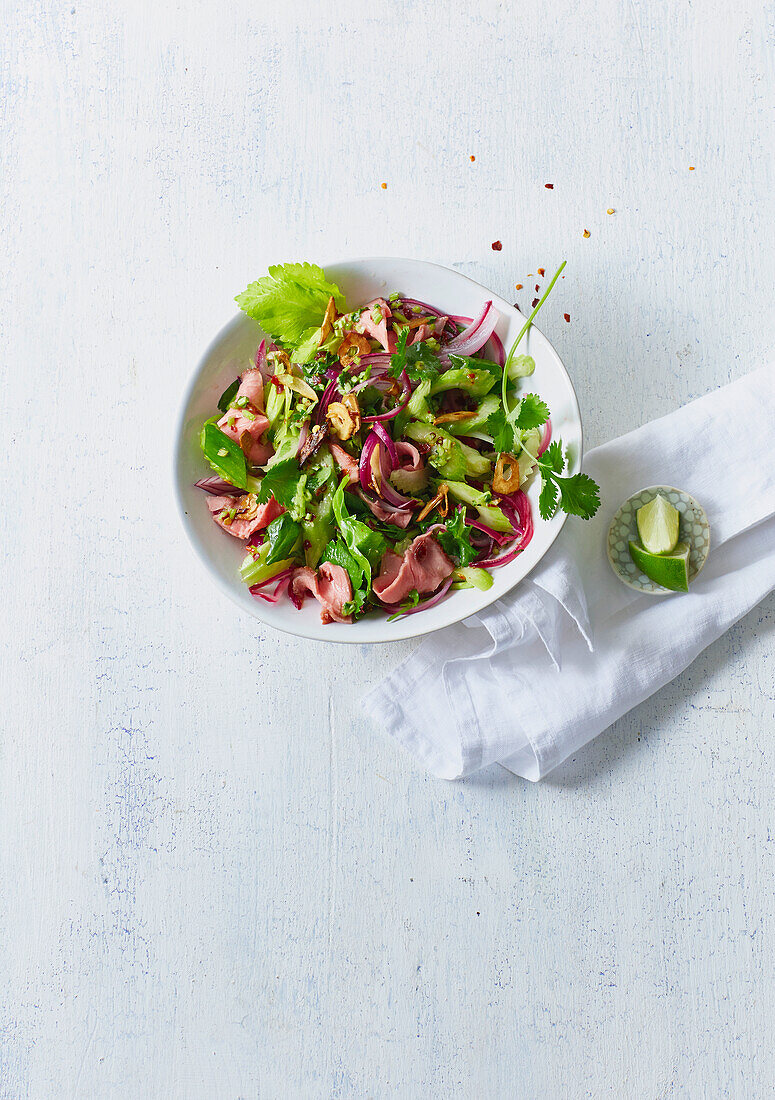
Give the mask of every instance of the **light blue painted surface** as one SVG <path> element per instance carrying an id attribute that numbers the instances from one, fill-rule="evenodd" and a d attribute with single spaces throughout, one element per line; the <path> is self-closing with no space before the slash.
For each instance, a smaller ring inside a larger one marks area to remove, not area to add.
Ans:
<path id="1" fill-rule="evenodd" d="M 354 699 L 411 646 L 347 653 L 264 632 L 224 603 L 193 560 L 171 507 L 167 439 L 187 373 L 245 283 L 274 260 L 397 253 L 453 264 L 525 306 L 532 297 L 529 273 L 568 257 L 568 271 L 542 322 L 575 378 L 592 446 L 752 368 L 771 356 L 775 277 L 772 3 L 557 2 L 550 10 L 490 2 L 404 5 L 133 2 L 13 5 L 0 70 L 4 392 L 5 483 L 0 778 L 0 1095 L 4 1098 L 71 1098 L 550 1097 L 766 1097 L 775 1078 L 772 872 L 773 600 L 750 615 L 675 682 L 537 788 L 496 771 L 452 787 L 427 778 L 362 720 Z"/>

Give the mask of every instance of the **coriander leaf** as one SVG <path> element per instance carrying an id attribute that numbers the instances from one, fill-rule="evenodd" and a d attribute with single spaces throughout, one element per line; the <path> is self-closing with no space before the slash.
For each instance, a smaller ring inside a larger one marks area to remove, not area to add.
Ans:
<path id="1" fill-rule="evenodd" d="M 247 488 L 247 475 L 245 457 L 238 443 L 219 429 L 214 419 L 210 419 L 203 425 L 200 435 L 200 444 L 205 457 L 213 469 L 223 478 L 231 484 L 242 489 Z"/>
<path id="2" fill-rule="evenodd" d="M 391 377 L 398 378 L 404 369 L 411 380 L 417 382 L 424 380 L 431 380 L 436 378 L 440 372 L 440 364 L 437 356 L 424 343 L 408 346 L 409 330 L 405 328 L 400 334 L 398 338 L 395 352 L 391 355 L 391 364 L 388 372 Z"/>
<path id="3" fill-rule="evenodd" d="M 552 442 L 545 452 L 538 460 L 538 466 L 543 480 L 543 484 L 539 500 L 539 508 L 542 518 L 549 519 L 557 509 L 559 492 L 559 507 L 568 514 L 588 519 L 595 515 L 600 505 L 599 487 L 588 475 L 580 473 L 567 477 L 559 476 L 565 466 L 561 441 L 557 440 Z"/>
<path id="4" fill-rule="evenodd" d="M 507 418 L 502 406 L 489 416 L 487 420 L 487 429 L 493 436 L 495 451 L 499 453 L 512 453 L 514 446 L 514 433 L 512 424 Z"/>
<path id="5" fill-rule="evenodd" d="M 329 298 L 333 296 L 337 307 L 342 312 L 345 308 L 345 299 L 338 287 L 328 282 L 322 268 L 308 263 L 296 263 L 271 266 L 266 276 L 250 284 L 235 300 L 246 313 L 257 321 L 272 338 L 294 350 L 294 358 L 301 354 L 301 361 L 311 358 L 316 349 L 315 336 L 321 326 Z"/>
<path id="6" fill-rule="evenodd" d="M 295 458 L 289 458 L 272 465 L 261 480 L 257 493 L 258 502 L 265 503 L 272 495 L 283 507 L 290 508 L 293 504 L 300 480 L 304 476 Z"/>
<path id="7" fill-rule="evenodd" d="M 440 364 L 437 356 L 424 342 L 407 348 L 405 369 L 411 380 L 418 381 L 436 378 L 440 371 Z"/>
<path id="8" fill-rule="evenodd" d="M 391 365 L 388 373 L 394 377 L 398 377 L 404 368 L 406 357 L 407 344 L 409 333 L 409 329 L 403 329 L 398 337 L 395 350 L 391 357 Z"/>
<path id="9" fill-rule="evenodd" d="M 591 518 L 597 511 L 600 505 L 599 486 L 587 475 L 580 472 L 575 475 L 557 479 L 560 493 L 560 506 L 566 513 L 586 519 Z"/>
<path id="10" fill-rule="evenodd" d="M 529 393 L 522 396 L 514 418 L 515 426 L 523 430 L 528 430 L 539 427 L 544 424 L 549 417 L 549 407 L 535 394 Z"/>
<path id="11" fill-rule="evenodd" d="M 565 460 L 562 453 L 562 445 L 560 440 L 553 440 L 539 459 L 540 466 L 548 466 L 555 474 L 561 474 L 565 465 Z"/>
<path id="12" fill-rule="evenodd" d="M 470 528 L 464 523 L 464 508 L 457 508 L 453 517 L 447 519 L 444 530 L 434 532 L 434 536 L 448 557 L 456 563 L 462 566 L 469 565 L 477 555 L 477 550 L 471 545 Z"/>
<path id="13" fill-rule="evenodd" d="M 499 453 L 515 453 L 515 428 L 522 430 L 530 430 L 544 424 L 549 415 L 549 408 L 536 394 L 525 394 L 520 403 L 512 413 L 507 415 L 503 407 L 499 408 L 487 418 L 487 429 L 493 436 L 495 451 Z"/>
<path id="14" fill-rule="evenodd" d="M 266 560 L 267 565 L 291 557 L 292 551 L 301 534 L 301 526 L 286 512 L 275 519 L 266 527 L 266 536 L 269 542 L 269 550 Z"/>
<path id="15" fill-rule="evenodd" d="M 551 519 L 555 512 L 557 507 L 557 502 L 558 490 L 556 482 L 547 476 L 544 476 L 542 487 L 539 497 L 539 510 L 541 517 L 545 520 Z"/>
<path id="16" fill-rule="evenodd" d="M 231 384 L 223 393 L 219 399 L 218 404 L 218 408 L 225 413 L 228 409 L 240 386 L 240 379 L 236 378 Z"/>

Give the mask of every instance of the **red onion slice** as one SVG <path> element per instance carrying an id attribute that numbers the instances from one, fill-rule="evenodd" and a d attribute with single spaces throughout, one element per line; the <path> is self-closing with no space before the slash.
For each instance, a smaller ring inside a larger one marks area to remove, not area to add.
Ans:
<path id="1" fill-rule="evenodd" d="M 440 310 L 422 301 L 416 299 L 400 296 L 398 302 L 402 305 L 408 306 L 414 313 L 413 307 L 419 307 L 419 311 L 432 316 L 441 317 L 442 315 Z"/>
<path id="2" fill-rule="evenodd" d="M 515 493 L 503 498 L 501 502 L 505 507 L 508 513 L 515 512 L 517 516 L 518 524 L 522 531 L 530 530 L 530 534 L 532 535 L 533 526 L 532 513 L 529 500 L 525 492 L 520 489 Z"/>
<path id="3" fill-rule="evenodd" d="M 389 368 L 391 361 L 391 353 L 377 352 L 362 356 L 357 361 L 355 360 L 348 364 L 345 373 L 356 377 L 364 371 L 371 367 L 372 374 L 378 371 L 382 373 Z"/>
<path id="4" fill-rule="evenodd" d="M 380 440 L 383 445 L 380 449 L 379 454 L 381 483 L 377 491 L 382 500 L 394 508 L 404 511 L 408 510 L 414 506 L 414 501 L 410 498 L 399 492 L 393 487 L 389 479 L 392 471 L 399 463 L 396 447 L 385 430 L 381 425 L 375 425 L 374 430 L 380 436 Z"/>
<path id="5" fill-rule="evenodd" d="M 493 348 L 492 360 L 502 367 L 505 367 L 506 354 L 503 344 L 498 335 L 493 331 L 489 338 Z M 468 326 L 472 326 L 474 322 L 472 318 L 461 315 L 451 315 L 448 319 L 448 323 L 454 326 L 460 326 L 464 328 Z M 463 333 L 459 333 L 456 329 L 451 339 L 455 340 L 462 337 Z M 446 345 L 443 351 L 447 350 L 450 345 Z M 486 351 L 486 345 L 483 345 L 484 350 Z"/>
<path id="6" fill-rule="evenodd" d="M 382 424 L 375 423 L 373 430 L 383 444 L 390 460 L 390 466 L 388 470 L 388 475 L 399 463 L 398 456 L 394 442 Z"/>
<path id="7" fill-rule="evenodd" d="M 480 522 L 466 518 L 464 520 L 465 525 L 473 528 L 483 533 L 493 540 L 500 546 L 502 546 L 512 541 L 514 537 L 514 533 L 507 533 L 497 532 L 492 528 Z"/>
<path id="8" fill-rule="evenodd" d="M 477 567 L 484 568 L 496 568 L 507 564 L 516 558 L 519 552 L 519 548 L 513 548 L 512 550 L 498 557 L 485 560 L 476 563 Z"/>
<path id="9" fill-rule="evenodd" d="M 269 382 L 272 372 L 269 367 L 266 351 L 266 340 L 262 339 L 257 351 L 255 359 L 255 367 L 260 371 L 262 380 L 265 384 Z"/>
<path id="10" fill-rule="evenodd" d="M 297 448 L 296 455 L 298 457 L 302 450 L 309 436 L 309 420 L 305 419 L 302 425 L 299 441 Z"/>
<path id="11" fill-rule="evenodd" d="M 369 366 L 376 367 L 389 367 L 392 354 L 385 352 L 374 352 L 360 357 L 357 366 L 365 368 Z"/>
<path id="12" fill-rule="evenodd" d="M 476 563 L 483 568 L 495 568 L 507 564 L 526 548 L 533 536 L 534 530 L 531 507 L 524 491 L 520 490 L 509 497 L 504 497 L 500 502 L 500 506 L 510 519 L 517 537 L 514 545 L 504 555 Z"/>
<path id="13" fill-rule="evenodd" d="M 503 369 L 505 365 L 506 355 L 504 346 L 499 336 L 493 331 L 491 335 L 490 340 L 495 350 L 494 361 Z"/>
<path id="14" fill-rule="evenodd" d="M 398 510 L 405 511 L 411 509 L 414 505 L 414 501 L 400 493 L 394 488 L 387 478 L 383 477 L 378 495 L 391 507 Z"/>
<path id="15" fill-rule="evenodd" d="M 373 430 L 368 436 L 363 446 L 359 462 L 359 475 L 360 483 L 363 489 L 368 490 L 371 488 L 371 479 L 372 475 L 371 466 L 371 460 L 374 449 L 379 444 L 379 438 Z"/>
<path id="16" fill-rule="evenodd" d="M 261 589 L 269 585 L 274 583 L 278 585 L 284 580 L 289 579 L 297 566 L 290 566 L 284 570 L 249 587 L 252 594 L 253 589 Z"/>
<path id="17" fill-rule="evenodd" d="M 443 347 L 441 357 L 446 362 L 450 354 L 470 356 L 481 349 L 490 338 L 499 319 L 499 315 L 491 300 L 486 302 L 481 312 L 465 330 Z"/>
<path id="18" fill-rule="evenodd" d="M 273 595 L 259 591 L 253 591 L 251 586 L 249 589 L 251 595 L 255 598 L 259 598 L 268 603 L 273 604 L 279 602 L 279 598 Z"/>
<path id="19" fill-rule="evenodd" d="M 393 379 L 384 372 L 372 375 L 368 378 L 364 379 L 353 386 L 351 392 L 356 393 L 371 385 L 381 391 L 391 389 Z"/>
<path id="20" fill-rule="evenodd" d="M 551 420 L 549 417 L 544 425 L 544 429 L 541 441 L 538 449 L 536 453 L 538 458 L 542 455 L 550 444 L 552 436 L 552 429 Z"/>
<path id="21" fill-rule="evenodd" d="M 403 612 L 402 617 L 405 615 L 411 615 L 430 608 L 442 600 L 449 590 L 453 582 L 453 575 L 443 582 L 441 588 L 428 599 L 420 603 L 415 607 Z M 388 613 L 393 614 L 401 611 L 401 605 L 390 605 L 386 604 L 382 606 Z"/>
<path id="22" fill-rule="evenodd" d="M 406 407 L 411 397 L 412 389 L 411 382 L 405 370 L 400 375 L 403 387 L 400 403 L 395 406 L 392 410 L 378 415 L 363 418 L 364 422 L 374 424 L 394 418 Z"/>
<path id="23" fill-rule="evenodd" d="M 398 455 L 393 441 L 381 424 L 375 424 L 364 444 L 359 463 L 359 479 L 363 490 L 375 490 L 379 497 L 393 508 L 405 510 L 414 506 L 414 501 L 395 490 L 389 481 L 390 473 L 399 463 Z M 374 450 L 379 445 L 380 485 L 375 486 L 371 462 Z"/>
<path id="24" fill-rule="evenodd" d="M 263 581 L 249 587 L 249 591 L 252 596 L 263 599 L 272 604 L 279 601 L 281 594 L 281 588 L 285 585 L 289 583 L 296 566 L 292 566 L 279 573 Z M 273 593 L 267 593 L 263 591 L 265 587 L 275 582 L 275 587 Z"/>
<path id="25" fill-rule="evenodd" d="M 315 422 L 319 424 L 323 423 L 328 406 L 334 398 L 334 394 L 338 394 L 337 387 L 337 379 L 332 379 L 328 383 L 316 408 L 314 416 Z"/>

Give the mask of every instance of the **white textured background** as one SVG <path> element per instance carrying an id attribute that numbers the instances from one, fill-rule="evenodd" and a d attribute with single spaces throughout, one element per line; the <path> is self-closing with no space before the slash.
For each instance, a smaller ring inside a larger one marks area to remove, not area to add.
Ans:
<path id="1" fill-rule="evenodd" d="M 11 0 L 3 9 L 0 97 L 3 443 L 4 461 L 0 790 L 0 1090 L 3 1100 L 281 1098 L 566 1098 L 771 1097 L 774 1079 L 773 599 L 759 607 L 676 681 L 538 787 L 497 770 L 454 786 L 430 780 L 361 718 L 356 697 L 410 646 L 350 652 L 275 635 L 235 612 L 208 582 L 185 542 L 169 498 L 169 438 L 184 383 L 204 345 L 233 311 L 232 296 L 273 261 L 397 253 L 454 265 L 524 306 L 532 299 L 530 273 L 568 258 L 567 275 L 541 319 L 576 381 L 591 446 L 749 370 L 771 356 L 775 306 L 773 0 L 554 0 L 551 6 L 459 0 L 449 3 L 201 3 Z"/>

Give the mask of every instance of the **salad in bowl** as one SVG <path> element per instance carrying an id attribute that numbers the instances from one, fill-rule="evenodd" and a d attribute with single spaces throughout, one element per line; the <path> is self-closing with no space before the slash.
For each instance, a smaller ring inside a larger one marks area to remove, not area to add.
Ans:
<path id="1" fill-rule="evenodd" d="M 294 610 L 316 604 L 322 625 L 352 627 L 367 619 L 395 623 L 457 598 L 461 588 L 487 594 L 498 571 L 527 553 L 538 524 L 550 524 L 560 512 L 589 518 L 599 507 L 598 486 L 580 471 L 553 430 L 550 406 L 532 382 L 536 361 L 525 350 L 532 321 L 560 275 L 559 270 L 507 349 L 496 330 L 504 314 L 490 297 L 469 315 L 454 313 L 446 301 L 413 296 L 413 286 L 399 285 L 357 300 L 346 296 L 333 273 L 308 263 L 276 265 L 236 298 L 243 312 L 260 325 L 249 357 L 222 379 L 223 389 L 198 431 L 201 468 L 198 506 L 226 542 L 240 546 L 239 578 L 253 600 Z"/>

